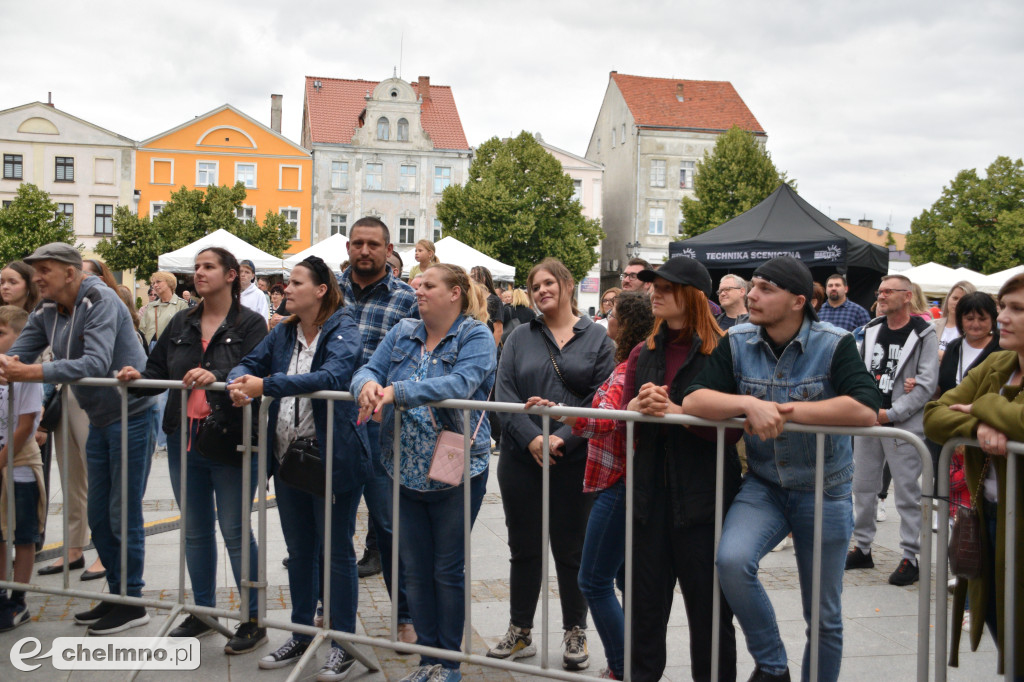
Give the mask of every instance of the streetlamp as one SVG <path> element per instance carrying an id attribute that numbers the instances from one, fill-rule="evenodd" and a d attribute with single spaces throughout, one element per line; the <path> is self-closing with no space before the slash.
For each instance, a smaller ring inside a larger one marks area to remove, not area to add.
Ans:
<path id="1" fill-rule="evenodd" d="M 625 245 L 626 247 L 626 253 L 628 257 L 633 258 L 640 256 L 640 251 L 641 243 L 638 241 L 631 242 L 627 241 Z"/>

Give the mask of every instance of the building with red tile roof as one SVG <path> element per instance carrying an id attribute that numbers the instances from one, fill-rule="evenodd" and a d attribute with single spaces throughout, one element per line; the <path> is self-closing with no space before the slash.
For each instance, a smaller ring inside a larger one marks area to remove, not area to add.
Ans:
<path id="1" fill-rule="evenodd" d="M 712 149 L 718 135 L 736 126 L 748 131 L 764 144 L 767 138 L 766 132 L 730 82 L 659 78 L 621 74 L 612 70 L 586 155 L 586 159 L 604 165 L 603 200 L 605 239 L 602 246 L 602 288 L 617 286 L 618 276 L 631 256 L 637 255 L 653 263 L 663 262 L 668 256 L 668 243 L 676 237 L 682 216 L 680 206 L 683 196 L 693 196 L 693 178 L 696 162 Z"/>
<path id="2" fill-rule="evenodd" d="M 436 206 L 445 187 L 465 181 L 472 153 L 466 138 L 450 86 L 434 85 L 425 75 L 411 83 L 395 77 L 381 81 L 306 76 L 301 141 L 313 154 L 314 242 L 334 234 L 347 234 L 348 228 L 359 216 L 374 215 L 389 225 L 396 246 L 408 246 L 422 238 L 441 239 L 441 227 L 436 218 Z"/>

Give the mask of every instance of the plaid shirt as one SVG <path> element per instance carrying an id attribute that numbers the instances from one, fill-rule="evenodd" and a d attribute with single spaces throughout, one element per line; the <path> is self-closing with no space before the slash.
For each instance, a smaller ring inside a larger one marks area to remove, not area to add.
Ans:
<path id="1" fill-rule="evenodd" d="M 868 323 L 871 319 L 870 315 L 866 309 L 847 298 L 840 306 L 834 307 L 828 302 L 823 303 L 817 314 L 820 320 L 851 332 L 857 328 Z"/>
<path id="2" fill-rule="evenodd" d="M 407 318 L 418 318 L 418 308 L 414 291 L 411 287 L 393 276 L 390 265 L 386 265 L 386 277 L 372 285 L 361 301 L 356 300 L 351 278 L 351 269 L 347 269 L 342 275 L 339 282 L 344 296 L 345 305 L 353 308 L 360 331 L 362 344 L 362 358 L 359 367 L 367 363 L 380 342 L 390 329 L 401 320 Z"/>
<path id="3" fill-rule="evenodd" d="M 592 492 L 604 490 L 615 484 L 623 477 L 625 470 L 625 443 L 626 433 L 625 422 L 611 419 L 583 419 L 577 418 L 573 427 L 573 435 L 590 439 L 588 445 L 588 453 L 584 481 L 584 492 Z M 596 392 L 592 404 L 593 408 L 614 410 L 625 409 L 621 404 L 627 363 L 623 362 L 616 367 L 612 374 Z"/>

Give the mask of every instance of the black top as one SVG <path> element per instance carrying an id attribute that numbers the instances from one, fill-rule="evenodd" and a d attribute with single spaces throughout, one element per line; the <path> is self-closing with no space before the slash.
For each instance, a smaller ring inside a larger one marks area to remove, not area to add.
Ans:
<path id="1" fill-rule="evenodd" d="M 953 388 L 958 384 L 957 375 L 961 360 L 961 352 L 963 344 L 963 337 L 958 337 L 951 342 L 947 346 L 939 366 L 938 385 L 939 395 Z M 962 376 L 966 376 L 969 370 L 980 364 L 992 353 L 1000 350 L 998 333 L 992 335 L 988 343 L 974 361 L 962 369 Z"/>
<path id="2" fill-rule="evenodd" d="M 884 322 L 880 327 L 875 343 L 874 348 L 870 349 L 871 355 L 870 371 L 876 382 L 883 397 L 882 409 L 888 409 L 892 407 L 892 398 L 894 390 L 893 380 L 902 350 L 913 328 L 910 322 L 899 329 L 892 329 Z"/>
<path id="3" fill-rule="evenodd" d="M 487 324 L 489 329 L 493 334 L 495 322 L 503 322 L 503 305 L 499 297 L 495 294 L 491 293 L 487 299 L 487 310 L 489 318 Z"/>

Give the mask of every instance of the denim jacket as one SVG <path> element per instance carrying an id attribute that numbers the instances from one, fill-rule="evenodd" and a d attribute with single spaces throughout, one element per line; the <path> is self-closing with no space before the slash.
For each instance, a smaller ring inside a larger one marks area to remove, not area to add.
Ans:
<path id="1" fill-rule="evenodd" d="M 459 316 L 433 352 L 434 356 L 425 381 L 408 381 L 419 365 L 427 334 L 424 322 L 414 319 L 403 319 L 389 331 L 374 352 L 369 362 L 358 370 L 352 379 L 351 392 L 357 397 L 365 384 L 370 380 L 394 388 L 395 404 L 384 408 L 380 432 L 382 461 L 389 474 L 393 476 L 393 458 L 394 408 L 409 408 L 444 399 L 466 399 L 486 401 L 493 385 L 496 367 L 496 350 L 492 334 L 484 324 L 466 316 Z M 487 467 L 490 450 L 490 424 L 481 411 L 472 411 L 470 423 L 473 430 L 480 424 L 476 437 L 471 446 L 471 475 L 479 473 Z M 437 409 L 438 428 L 445 428 L 459 434 L 463 433 L 462 410 Z M 430 458 L 433 452 L 406 453 L 413 457 Z"/>
<path id="2" fill-rule="evenodd" d="M 342 306 L 322 325 L 310 372 L 302 374 L 288 374 L 299 325 L 283 323 L 277 325 L 227 376 L 228 383 L 245 374 L 264 378 L 263 390 L 266 396 L 278 398 L 323 390 L 344 391 L 362 352 L 359 330 L 351 310 Z M 365 428 L 356 426 L 357 412 L 353 401 L 335 400 L 334 404 L 333 461 L 333 491 L 338 492 L 362 485 L 368 464 L 369 445 Z M 313 400 L 312 404 L 316 435 L 322 451 L 326 440 L 326 400 Z M 274 436 L 280 402 L 276 400 L 270 404 L 268 419 L 268 453 L 273 452 L 276 440 Z M 275 472 L 277 457 L 270 456 L 268 464 L 270 474 Z"/>
<path id="3" fill-rule="evenodd" d="M 825 323 L 813 322 L 806 316 L 799 332 L 777 359 L 761 333 L 761 327 L 750 323 L 734 326 L 728 333 L 736 385 L 739 393 L 778 403 L 826 400 L 837 396 L 830 377 L 833 356 L 840 340 L 849 332 Z M 745 435 L 748 468 L 758 477 L 787 489 L 809 491 L 814 489 L 816 450 L 816 434 L 787 432 L 766 441 Z M 825 435 L 824 490 L 852 481 L 853 468 L 852 441 L 850 436 Z"/>

